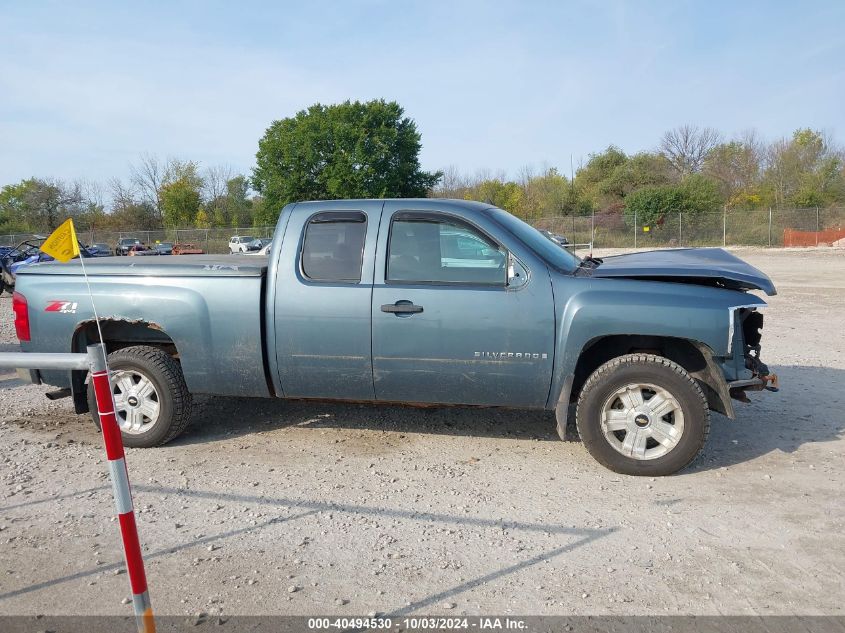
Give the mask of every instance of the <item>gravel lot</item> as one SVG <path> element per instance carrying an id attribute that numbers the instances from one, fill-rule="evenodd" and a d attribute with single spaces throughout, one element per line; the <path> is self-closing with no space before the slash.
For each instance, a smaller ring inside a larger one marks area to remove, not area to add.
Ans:
<path id="1" fill-rule="evenodd" d="M 683 474 L 655 480 L 616 475 L 595 464 L 579 443 L 557 441 L 551 414 L 471 409 L 435 409 L 202 398 L 188 433 L 167 447 L 127 452 L 153 604 L 157 614 L 328 614 L 407 613 L 844 615 L 845 572 L 845 250 L 736 251 L 773 277 L 781 294 L 769 300 L 762 356 L 781 377 L 781 393 L 752 395 L 753 405 L 737 404 L 739 419 L 733 422 L 716 415 L 706 452 Z M 24 385 L 9 373 L 0 375 L 0 614 L 130 614 L 129 594 L 103 452 L 90 417 L 73 415 L 68 399 L 51 403 L 42 397 L 47 388 Z M 10 299 L 0 298 L 0 352 L 15 349 Z"/>

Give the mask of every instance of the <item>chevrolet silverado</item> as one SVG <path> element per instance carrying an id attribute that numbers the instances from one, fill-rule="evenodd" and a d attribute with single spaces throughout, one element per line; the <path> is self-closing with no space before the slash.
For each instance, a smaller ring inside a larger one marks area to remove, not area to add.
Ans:
<path id="1" fill-rule="evenodd" d="M 482 203 L 436 199 L 311 201 L 287 205 L 281 212 L 268 260 L 239 255 L 166 258 L 104 258 L 88 260 L 87 268 L 111 368 L 116 409 L 127 446 L 150 447 L 170 441 L 185 429 L 191 415 L 192 394 L 492 406 L 554 411 L 558 432 L 563 438 L 571 408 L 582 444 L 600 463 L 619 473 L 666 476 L 688 465 L 699 453 L 708 435 L 711 410 L 734 418 L 732 399 L 747 401 L 746 392 L 776 388 L 777 382 L 759 356 L 764 300 L 752 292 L 776 293 L 769 277 L 722 249 L 676 249 L 583 260 L 507 212 Z M 13 302 L 17 332 L 23 351 L 52 352 L 83 351 L 100 338 L 79 263 L 46 263 L 21 270 Z M 30 377 L 72 395 L 77 413 L 96 412 L 85 372 L 31 371 Z"/>

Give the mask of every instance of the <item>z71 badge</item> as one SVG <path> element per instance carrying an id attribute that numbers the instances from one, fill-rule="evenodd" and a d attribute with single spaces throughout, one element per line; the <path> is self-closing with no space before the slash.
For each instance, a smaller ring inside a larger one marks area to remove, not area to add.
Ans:
<path id="1" fill-rule="evenodd" d="M 74 314 L 77 312 L 78 302 L 56 301 L 50 301 L 45 309 L 45 312 L 56 312 L 68 314 Z"/>

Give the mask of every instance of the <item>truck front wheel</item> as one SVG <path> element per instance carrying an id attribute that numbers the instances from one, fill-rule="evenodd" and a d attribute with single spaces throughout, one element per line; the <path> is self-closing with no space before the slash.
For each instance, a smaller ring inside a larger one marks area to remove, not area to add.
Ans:
<path id="1" fill-rule="evenodd" d="M 117 421 L 121 428 L 124 446 L 145 448 L 162 445 L 178 436 L 186 427 L 190 418 L 192 403 L 179 363 L 161 349 L 148 346 L 133 346 L 118 350 L 108 355 L 108 362 L 111 375 Z M 89 406 L 96 425 L 101 428 L 92 384 L 88 386 Z"/>
<path id="2" fill-rule="evenodd" d="M 576 412 L 576 422 L 579 435 L 590 454 L 605 467 L 622 474 L 648 476 L 661 476 L 673 474 L 693 461 L 703 447 L 709 432 L 710 419 L 706 399 L 697 382 L 679 365 L 663 357 L 649 354 L 630 354 L 613 359 L 601 366 L 588 378 L 579 395 Z"/>

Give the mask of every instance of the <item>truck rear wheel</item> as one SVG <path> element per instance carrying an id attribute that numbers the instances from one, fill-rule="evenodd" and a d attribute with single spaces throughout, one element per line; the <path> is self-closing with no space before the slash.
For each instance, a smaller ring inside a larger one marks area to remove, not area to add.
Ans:
<path id="1" fill-rule="evenodd" d="M 605 467 L 622 474 L 648 476 L 661 476 L 673 474 L 691 463 L 702 449 L 709 432 L 710 419 L 706 399 L 697 382 L 679 365 L 663 357 L 649 354 L 630 354 L 613 359 L 600 367 L 588 378 L 579 395 L 576 413 L 576 422 L 579 435 L 590 454 Z"/>
<path id="2" fill-rule="evenodd" d="M 162 445 L 178 436 L 186 427 L 190 418 L 192 403 L 179 363 L 159 348 L 147 346 L 133 346 L 118 350 L 108 355 L 108 363 L 111 371 L 116 417 L 121 429 L 124 446 L 145 448 Z M 93 386 L 89 384 L 88 391 L 89 406 L 96 425 L 101 428 L 93 391 Z"/>

